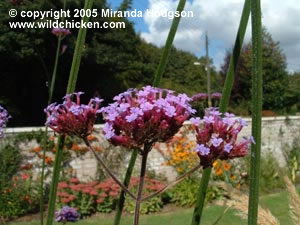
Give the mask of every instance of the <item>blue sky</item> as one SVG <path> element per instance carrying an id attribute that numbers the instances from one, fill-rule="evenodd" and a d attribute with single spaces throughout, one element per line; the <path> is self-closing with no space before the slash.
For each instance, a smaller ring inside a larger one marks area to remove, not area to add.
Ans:
<path id="1" fill-rule="evenodd" d="M 142 18 L 130 18 L 130 20 L 134 22 L 135 26 L 135 30 L 138 32 L 148 32 L 148 26 L 147 26 Z M 145 11 L 148 7 L 148 0 L 137 0 L 133 1 L 133 9 L 142 10 L 140 11 Z M 115 9 L 121 4 L 122 0 L 108 0 L 109 4 Z"/>
<path id="2" fill-rule="evenodd" d="M 194 15 L 193 18 L 182 18 L 173 44 L 178 48 L 192 53 L 198 56 L 205 55 L 205 47 L 204 43 L 205 33 L 207 30 L 210 42 L 209 53 L 212 58 L 216 67 L 219 69 L 223 61 L 226 50 L 233 46 L 244 2 L 244 0 L 188 0 L 185 7 L 185 11 L 193 11 Z M 300 5 L 298 0 L 264 0 L 262 3 L 263 24 L 271 34 L 274 40 L 280 42 L 280 46 L 287 57 L 288 67 L 288 71 L 300 71 L 300 22 L 299 18 L 300 12 Z M 142 18 L 128 18 L 135 23 L 135 30 L 148 42 L 160 46 L 164 45 L 172 20 L 167 18 L 157 17 L 145 16 Z M 158 11 L 166 10 L 171 11 L 175 11 L 179 0 L 133 0 L 133 9 L 144 11 L 147 9 Z M 107 0 L 114 9 L 119 6 L 122 0 Z M 245 40 L 246 42 L 250 41 L 251 33 L 250 27 L 248 28 Z"/>

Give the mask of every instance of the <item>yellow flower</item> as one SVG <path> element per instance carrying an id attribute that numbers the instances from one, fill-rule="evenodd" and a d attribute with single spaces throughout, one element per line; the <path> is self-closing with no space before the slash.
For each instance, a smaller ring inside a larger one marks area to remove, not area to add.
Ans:
<path id="1" fill-rule="evenodd" d="M 219 168 L 219 161 L 215 161 L 213 164 L 213 168 L 216 168 L 214 169 Z"/>
<path id="2" fill-rule="evenodd" d="M 178 172 L 183 172 L 183 168 L 180 167 L 178 168 L 177 169 Z"/>

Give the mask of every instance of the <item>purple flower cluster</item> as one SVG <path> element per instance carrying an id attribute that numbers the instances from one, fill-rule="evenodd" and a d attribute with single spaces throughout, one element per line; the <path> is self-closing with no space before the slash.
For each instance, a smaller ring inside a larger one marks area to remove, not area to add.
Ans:
<path id="1" fill-rule="evenodd" d="M 156 142 L 164 142 L 168 140 L 178 132 L 184 121 L 188 119 L 191 114 L 196 112 L 191 107 L 189 103 L 191 100 L 187 95 L 183 94 L 174 95 L 174 91 L 147 86 L 139 90 L 135 89 L 131 89 L 114 97 L 115 102 L 100 110 L 103 114 L 104 118 L 106 122 L 103 130 L 106 138 L 114 144 L 131 148 L 136 147 L 141 147 L 145 144 L 152 144 Z"/>
<path id="2" fill-rule="evenodd" d="M 222 94 L 218 92 L 214 92 L 216 93 L 212 93 L 211 96 L 212 99 L 220 99 L 222 96 Z"/>
<path id="3" fill-rule="evenodd" d="M 59 222 L 65 223 L 68 222 L 75 222 L 79 220 L 80 215 L 75 208 L 70 207 L 68 206 L 64 206 L 60 211 L 56 212 L 56 221 Z"/>
<path id="4" fill-rule="evenodd" d="M 191 97 L 193 101 L 206 100 L 208 97 L 209 96 L 205 93 L 198 93 L 196 94 Z"/>
<path id="5" fill-rule="evenodd" d="M 53 34 L 58 37 L 61 35 L 62 37 L 66 37 L 66 36 L 71 34 L 71 31 L 69 29 L 61 28 L 53 28 L 51 32 Z"/>
<path id="6" fill-rule="evenodd" d="M 242 157 L 246 155 L 248 151 L 249 147 L 251 143 L 255 143 L 252 137 L 246 138 L 239 142 L 237 140 L 238 135 L 244 126 L 247 126 L 247 124 L 243 119 L 239 118 L 235 118 L 235 114 L 225 113 L 223 118 L 221 113 L 215 108 L 210 108 L 206 110 L 204 118 L 200 119 L 199 117 L 190 119 L 191 123 L 195 125 L 194 126 L 196 131 L 197 145 L 196 150 L 200 159 L 200 163 L 204 168 L 212 166 L 213 162 L 218 159 L 225 160 L 238 157 Z"/>
<path id="7" fill-rule="evenodd" d="M 7 111 L 8 110 L 5 110 L 1 105 L 0 107 L 0 138 L 4 137 L 4 128 L 5 128 L 8 121 L 10 117 L 10 116 Z"/>
<path id="8" fill-rule="evenodd" d="M 197 101 L 206 100 L 208 97 L 209 96 L 205 93 L 198 93 L 196 94 L 191 97 L 193 101 Z M 222 96 L 222 94 L 218 92 L 214 92 L 216 93 L 212 93 L 211 96 L 212 99 L 220 99 Z"/>
<path id="9" fill-rule="evenodd" d="M 84 93 L 82 92 L 72 94 L 68 94 L 63 98 L 64 100 L 63 104 L 58 104 L 54 103 L 50 105 L 44 110 L 47 114 L 47 119 L 46 124 L 56 132 L 61 134 L 74 135 L 79 137 L 84 138 L 91 134 L 93 129 L 93 126 L 96 120 L 97 114 L 99 113 L 99 109 L 100 103 L 104 100 L 97 98 L 91 99 L 88 105 L 80 104 L 80 95 Z M 72 101 L 71 98 L 74 94 L 76 97 L 76 101 Z"/>

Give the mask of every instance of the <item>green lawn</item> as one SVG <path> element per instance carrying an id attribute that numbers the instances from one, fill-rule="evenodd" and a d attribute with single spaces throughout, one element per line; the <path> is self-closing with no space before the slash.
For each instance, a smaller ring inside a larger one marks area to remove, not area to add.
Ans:
<path id="1" fill-rule="evenodd" d="M 141 217 L 140 225 L 188 225 L 191 223 L 192 213 L 193 209 L 182 209 L 171 212 L 159 214 L 146 215 Z M 273 214 L 280 220 L 281 225 L 291 225 L 292 223 L 288 215 L 288 203 L 287 192 L 282 192 L 274 194 L 265 196 L 261 198 L 261 205 L 270 209 Z M 209 206 L 204 210 L 203 219 L 201 225 L 212 225 L 213 223 L 222 212 L 224 208 L 219 206 Z M 82 225 L 113 225 L 113 215 L 101 216 L 95 216 L 91 218 L 79 221 L 75 224 Z M 218 225 L 241 225 L 246 224 L 246 220 L 241 220 L 239 217 L 235 216 L 235 212 L 232 210 L 228 210 L 226 214 L 222 218 Z M 40 225 L 39 221 L 34 221 L 30 222 L 14 222 L 8 224 L 10 225 Z M 122 220 L 121 225 L 132 225 L 132 216 L 124 216 Z"/>

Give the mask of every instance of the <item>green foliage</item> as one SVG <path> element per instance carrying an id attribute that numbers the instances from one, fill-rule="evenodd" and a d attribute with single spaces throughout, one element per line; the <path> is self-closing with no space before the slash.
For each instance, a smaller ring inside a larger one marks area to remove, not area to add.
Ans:
<path id="1" fill-rule="evenodd" d="M 196 195 L 198 188 L 198 183 L 194 180 L 196 179 L 191 179 L 187 178 L 178 184 L 173 188 L 169 191 L 170 199 L 171 197 L 171 202 L 175 203 L 177 205 L 186 207 L 190 207 L 194 205 L 196 201 Z"/>
<path id="2" fill-rule="evenodd" d="M 0 217 L 9 218 L 20 216 L 30 212 L 34 212 L 38 207 L 39 202 L 38 201 L 37 183 L 31 181 L 31 178 L 29 174 L 20 173 L 20 166 L 23 159 L 20 153 L 20 150 L 18 146 L 20 142 L 24 138 L 20 137 L 14 138 L 7 138 L 6 143 L 1 143 L 0 146 Z"/>
<path id="3" fill-rule="evenodd" d="M 195 205 L 197 197 L 197 193 L 199 186 L 199 178 L 187 178 L 181 182 L 171 189 L 168 193 L 171 199 L 170 201 L 181 207 L 191 207 Z M 223 189 L 222 189 L 215 185 L 212 185 L 208 187 L 208 189 L 206 195 L 205 203 L 211 202 L 214 200 L 219 199 L 223 197 Z"/>
<path id="4" fill-rule="evenodd" d="M 22 173 L 21 175 L 17 175 L 13 177 L 11 181 L 5 183 L 5 184 L 1 183 L 0 196 L 0 217 L 6 218 L 8 219 L 20 216 L 32 212 L 36 212 L 38 208 L 39 204 L 38 183 L 32 181 L 30 175 Z"/>
<path id="5" fill-rule="evenodd" d="M 112 211 L 115 207 L 116 202 L 115 199 L 111 198 L 105 198 L 103 202 L 101 204 L 97 204 L 96 208 L 97 212 L 105 213 L 109 213 L 112 212 Z"/>
<path id="6" fill-rule="evenodd" d="M 295 183 L 299 180 L 297 180 L 297 175 L 299 174 L 300 170 L 300 142 L 299 138 L 294 138 L 292 145 L 284 145 L 283 149 L 283 153 L 285 158 L 286 166 L 287 164 L 289 174 L 288 174 L 290 179 Z"/>
<path id="7" fill-rule="evenodd" d="M 282 108 L 286 107 L 286 102 L 285 93 L 287 92 L 288 84 L 288 76 L 286 58 L 279 45 L 279 42 L 274 42 L 270 33 L 268 33 L 266 29 L 263 29 L 263 47 L 262 51 L 263 57 L 263 69 L 262 67 L 263 75 L 263 109 L 270 110 L 282 110 Z M 234 105 L 238 105 L 244 102 L 249 102 L 251 96 L 249 93 L 251 90 L 252 49 L 251 42 L 250 42 L 243 47 L 237 68 L 231 99 Z M 231 53 L 228 51 L 221 70 L 221 74 L 224 80 L 229 63 Z M 247 110 L 250 110 L 249 106 Z"/>
<path id="8" fill-rule="evenodd" d="M 158 212 L 162 209 L 163 205 L 163 202 L 161 197 L 160 196 L 156 196 L 144 202 L 142 202 L 140 209 L 140 213 L 142 214 L 146 214 Z M 134 213 L 135 209 L 135 201 L 134 201 L 131 199 L 127 199 L 125 202 L 124 209 L 128 212 L 132 214 Z"/>
<path id="9" fill-rule="evenodd" d="M 164 195 L 159 195 L 147 200 L 149 201 L 142 202 L 140 209 L 140 213 L 143 214 L 147 214 L 157 212 L 159 212 L 162 208 L 164 204 L 163 201 Z M 147 177 L 146 176 L 143 191 L 143 196 L 147 196 L 152 193 L 161 189 L 164 185 L 159 181 L 158 180 Z M 132 213 L 134 213 L 135 209 L 135 201 L 128 197 L 125 201 L 124 208 L 127 212 Z M 132 193 L 136 193 L 138 188 L 139 182 L 139 178 L 134 176 L 131 180 L 130 185 L 130 189 Z"/>
<path id="10" fill-rule="evenodd" d="M 261 157 L 260 166 L 260 178 L 259 187 L 261 192 L 266 193 L 271 193 L 275 191 L 273 190 L 284 188 L 285 186 L 284 182 L 282 178 L 282 173 L 285 173 L 284 172 L 280 167 L 278 161 L 274 155 L 270 152 L 268 152 Z M 250 157 L 246 157 L 244 158 L 245 164 L 242 166 L 245 167 L 240 170 L 248 171 L 247 173 L 249 174 Z M 249 184 L 249 180 L 247 180 L 246 183 Z"/>
<path id="11" fill-rule="evenodd" d="M 4 145 L 4 146 L 0 148 L 0 192 L 2 188 L 2 187 L 12 180 L 13 176 L 17 173 L 20 167 L 21 160 L 21 156 L 18 148 L 9 143 Z"/>
<path id="12" fill-rule="evenodd" d="M 287 91 L 285 96 L 287 108 L 287 113 L 291 114 L 295 114 L 295 113 L 300 111 L 300 88 L 299 90 L 300 84 L 300 72 L 296 72 L 294 73 L 289 75 L 288 78 L 289 79 Z"/>
<path id="13" fill-rule="evenodd" d="M 87 183 L 81 182 L 76 178 L 72 178 L 58 184 L 57 200 L 57 204 L 59 208 L 60 208 L 66 205 L 77 208 L 82 217 L 85 217 L 91 215 L 97 211 L 99 212 L 108 213 L 112 211 L 115 207 L 119 190 L 119 186 L 114 183 L 111 178 L 101 182 L 92 181 Z"/>

